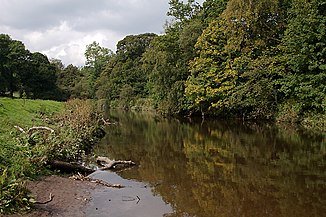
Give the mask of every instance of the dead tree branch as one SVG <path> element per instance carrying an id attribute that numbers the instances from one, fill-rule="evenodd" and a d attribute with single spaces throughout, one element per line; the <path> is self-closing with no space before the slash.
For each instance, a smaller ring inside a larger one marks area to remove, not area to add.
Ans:
<path id="1" fill-rule="evenodd" d="M 37 126 L 29 128 L 26 132 L 23 128 L 22 128 L 18 126 L 14 126 L 16 129 L 25 134 L 31 135 L 30 134 L 34 131 L 42 130 L 47 131 L 51 132 L 49 133 L 54 133 L 55 131 L 51 128 L 44 126 Z"/>
<path id="2" fill-rule="evenodd" d="M 94 169 L 91 169 L 76 163 L 70 163 L 62 161 L 54 160 L 52 161 L 47 162 L 47 164 L 51 166 L 53 169 L 57 169 L 66 172 L 79 172 L 89 174 L 95 171 Z"/>
<path id="3" fill-rule="evenodd" d="M 82 174 L 79 173 L 70 177 L 69 178 L 74 180 L 87 181 L 98 184 L 108 187 L 115 188 L 123 188 L 126 187 L 120 184 L 114 184 L 108 183 L 102 180 L 96 179 L 90 178 L 92 177 L 82 175 Z"/>
<path id="4" fill-rule="evenodd" d="M 133 166 L 137 164 L 132 161 L 125 161 L 117 160 L 119 161 L 111 160 L 106 157 L 97 157 L 97 159 L 96 160 L 99 165 L 102 166 L 101 170 L 110 170 L 115 169 L 116 165 L 131 166 Z"/>

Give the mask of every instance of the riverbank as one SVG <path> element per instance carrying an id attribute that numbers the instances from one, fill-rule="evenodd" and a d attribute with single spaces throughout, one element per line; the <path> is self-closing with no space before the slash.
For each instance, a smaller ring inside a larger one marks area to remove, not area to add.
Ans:
<path id="1" fill-rule="evenodd" d="M 65 177 L 54 175 L 49 176 L 45 176 L 33 181 L 27 181 L 26 186 L 31 192 L 31 193 L 35 198 L 36 202 L 31 212 L 26 214 L 0 215 L 2 217 L 32 217 L 36 216 L 41 217 L 64 216 L 77 217 L 81 217 L 86 216 L 84 209 L 87 204 L 91 199 L 91 192 L 100 187 L 94 183 L 85 181 L 78 181 L 67 178 L 69 177 Z M 49 200 L 50 193 L 52 195 L 52 199 L 50 202 Z M 38 204 L 40 203 L 46 203 L 44 204 Z"/>
<path id="2" fill-rule="evenodd" d="M 43 175 L 48 175 L 52 173 L 49 169 L 51 166 L 51 162 L 58 160 L 65 162 L 82 162 L 91 151 L 93 146 L 104 133 L 100 126 L 98 113 L 94 112 L 94 106 L 91 101 L 77 100 L 71 100 L 64 103 L 52 101 L 0 98 L 0 120 L 2 124 L 0 130 L 0 214 L 17 213 L 23 213 L 29 210 L 35 205 L 33 196 L 29 195 L 29 186 L 23 184 L 28 180 L 33 180 Z M 70 194 L 70 190 L 68 187 L 66 193 Z M 70 204 L 66 200 L 63 204 Z"/>

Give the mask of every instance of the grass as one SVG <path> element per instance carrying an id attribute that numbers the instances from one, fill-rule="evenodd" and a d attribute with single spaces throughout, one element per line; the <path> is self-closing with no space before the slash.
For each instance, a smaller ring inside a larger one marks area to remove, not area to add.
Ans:
<path id="1" fill-rule="evenodd" d="M 30 160 L 39 150 L 38 150 L 27 145 L 22 140 L 27 138 L 22 138 L 17 130 L 14 126 L 16 125 L 21 127 L 26 130 L 33 126 L 41 126 L 45 124 L 43 118 L 59 112 L 64 109 L 64 104 L 59 102 L 52 101 L 36 100 L 13 99 L 7 98 L 0 98 L 0 214 L 3 213 L 14 212 L 20 209 L 24 210 L 28 210 L 33 202 L 32 198 L 29 197 L 28 192 L 23 183 L 25 178 L 34 175 L 38 172 L 35 166 Z"/>
<path id="2" fill-rule="evenodd" d="M 60 160 L 68 162 L 76 162 L 83 161 L 89 152 L 90 154 L 94 144 L 104 135 L 101 126 L 101 116 L 95 110 L 94 102 L 90 101 L 74 99 L 64 103 L 44 100 L 28 100 L 20 99 L 0 98 L 0 201 L 0 213 L 10 213 L 29 210 L 35 201 L 29 194 L 28 190 L 23 186 L 26 179 L 33 178 L 48 172 L 47 168 L 52 160 Z M 18 126 L 26 131 L 34 126 L 44 126 L 52 128 L 55 132 L 51 133 L 47 131 L 36 130 L 23 133 L 14 127 Z"/>
<path id="3" fill-rule="evenodd" d="M 64 106 L 63 103 L 47 100 L 28 100 L 20 99 L 0 98 L 0 120 L 3 126 L 1 127 L 9 128 L 15 125 L 30 126 L 35 125 L 42 124 L 41 115 L 50 115 L 58 112 L 62 110 Z"/>

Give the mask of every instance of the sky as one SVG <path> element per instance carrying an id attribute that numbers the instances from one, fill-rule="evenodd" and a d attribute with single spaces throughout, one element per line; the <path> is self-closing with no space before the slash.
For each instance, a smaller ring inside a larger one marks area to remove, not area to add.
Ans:
<path id="1" fill-rule="evenodd" d="M 41 52 L 50 58 L 60 59 L 66 65 L 71 64 L 79 66 L 84 65 L 85 61 L 84 53 L 87 45 L 95 41 L 101 45 L 115 51 L 117 42 L 121 40 L 128 35 L 134 35 L 149 32 L 159 34 L 163 33 L 164 26 L 165 22 L 169 19 L 166 14 L 169 9 L 168 0 L 0 0 L 0 34 L 8 34 L 12 39 L 22 41 L 27 49 L 33 52 Z"/>

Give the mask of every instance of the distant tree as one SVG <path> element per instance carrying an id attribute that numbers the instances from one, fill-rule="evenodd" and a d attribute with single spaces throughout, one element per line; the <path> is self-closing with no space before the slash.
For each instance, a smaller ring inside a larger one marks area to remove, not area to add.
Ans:
<path id="1" fill-rule="evenodd" d="M 7 92 L 9 86 L 8 75 L 8 67 L 9 61 L 8 56 L 10 52 L 10 48 L 11 38 L 8 36 L 10 35 L 0 34 L 0 94 L 3 95 Z"/>
<path id="2" fill-rule="evenodd" d="M 94 41 L 94 42 L 86 46 L 85 56 L 86 58 L 86 62 L 85 66 L 81 71 L 83 75 L 77 86 L 81 92 L 83 98 L 95 98 L 96 96 L 96 91 L 95 87 L 96 81 L 108 63 L 110 59 L 115 54 L 110 49 L 102 47 L 98 43 Z"/>
<path id="3" fill-rule="evenodd" d="M 22 80 L 21 79 L 21 74 L 24 73 L 28 59 L 29 55 L 29 51 L 25 49 L 24 45 L 21 41 L 13 40 L 7 35 L 0 34 L 0 44 L 1 48 L 0 53 L 0 58 L 1 64 L 0 71 L 1 75 L 0 82 L 4 85 L 0 88 L 3 93 L 8 92 L 12 98 L 14 91 L 18 91 L 20 88 Z"/>
<path id="4" fill-rule="evenodd" d="M 167 14 L 168 15 L 174 17 L 175 21 L 179 23 L 183 23 L 188 20 L 192 19 L 195 15 L 197 15 L 200 10 L 200 5 L 194 0 L 187 0 L 186 4 L 184 1 L 176 0 L 169 0 L 170 9 L 169 10 Z"/>
<path id="5" fill-rule="evenodd" d="M 146 34 L 132 35 L 126 36 L 126 37 L 118 42 L 117 47 L 117 54 L 121 61 L 125 61 L 128 59 L 134 60 L 141 57 L 141 56 L 149 46 L 151 41 L 157 36 L 156 34 L 152 33 L 144 33 Z"/>
<path id="6" fill-rule="evenodd" d="M 97 97 L 102 99 L 105 98 L 111 100 L 116 100 L 120 102 L 122 107 L 128 108 L 133 103 L 127 102 L 130 100 L 132 101 L 137 98 L 142 98 L 148 96 L 147 83 L 148 77 L 142 67 L 142 57 L 144 53 L 150 46 L 152 40 L 158 36 L 150 32 L 145 34 L 135 35 L 130 35 L 119 41 L 117 45 L 117 53 L 110 60 L 106 67 L 97 81 Z"/>
<path id="7" fill-rule="evenodd" d="M 94 76 L 97 77 L 98 77 L 101 72 L 104 68 L 105 66 L 108 62 L 113 53 L 110 49 L 102 47 L 98 43 L 94 41 L 94 42 L 86 46 L 85 56 L 86 58 L 86 64 L 85 66 L 93 69 L 94 71 Z"/>
<path id="8" fill-rule="evenodd" d="M 62 70 L 57 73 L 57 85 L 62 92 L 63 96 L 63 99 L 67 100 L 67 99 L 71 98 L 75 98 L 79 96 L 80 93 L 75 89 L 77 85 L 80 81 L 82 77 L 82 76 L 81 72 L 79 68 L 71 64 L 70 64 Z"/>
<path id="9" fill-rule="evenodd" d="M 64 70 L 65 66 L 64 65 L 60 59 L 55 59 L 53 58 L 49 60 L 51 64 L 53 64 L 56 68 L 59 73 L 61 71 Z"/>
<path id="10" fill-rule="evenodd" d="M 60 93 L 56 85 L 56 69 L 54 65 L 50 63 L 46 55 L 36 52 L 31 54 L 31 58 L 29 63 L 28 72 L 23 76 L 24 90 L 28 97 L 36 99 L 60 99 L 61 97 Z"/>

